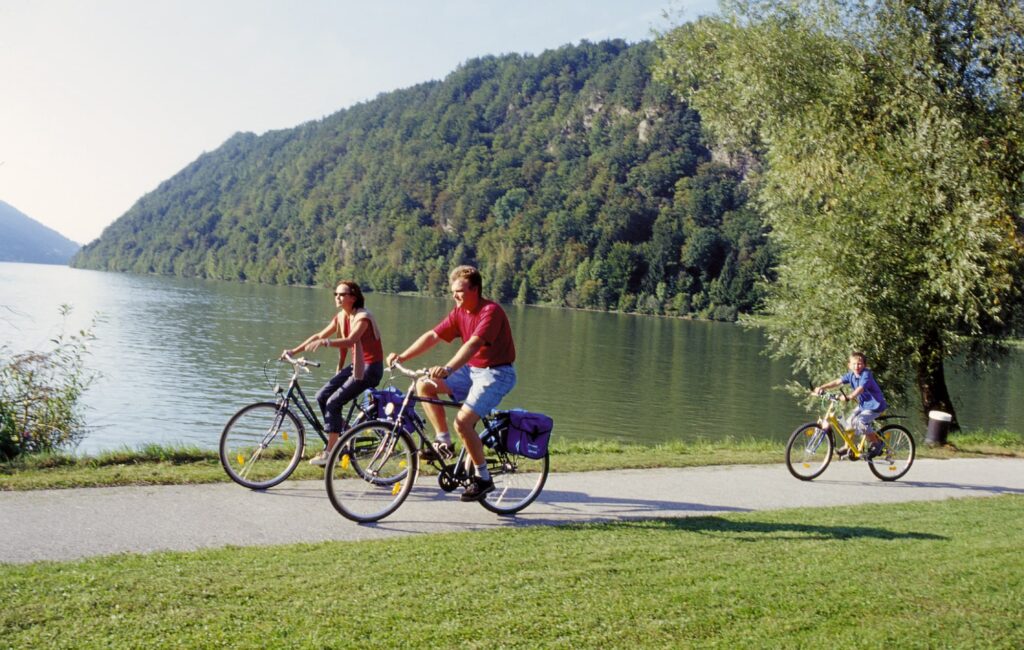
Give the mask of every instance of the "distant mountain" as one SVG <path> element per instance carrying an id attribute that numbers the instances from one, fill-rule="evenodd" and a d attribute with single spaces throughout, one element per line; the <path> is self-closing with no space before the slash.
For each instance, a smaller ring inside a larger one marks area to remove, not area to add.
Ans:
<path id="1" fill-rule="evenodd" d="M 4 201 L 0 201 L 0 261 L 54 264 L 67 264 L 71 257 L 80 249 L 80 245 L 48 227 L 32 219 Z"/>

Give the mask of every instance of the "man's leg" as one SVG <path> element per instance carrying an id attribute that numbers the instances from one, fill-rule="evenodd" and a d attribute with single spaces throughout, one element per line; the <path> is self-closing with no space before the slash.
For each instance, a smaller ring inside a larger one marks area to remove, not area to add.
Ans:
<path id="1" fill-rule="evenodd" d="M 420 459 L 430 462 L 451 458 L 454 454 L 454 449 L 448 427 L 447 416 L 444 405 L 423 402 L 424 410 L 435 431 L 435 440 L 431 447 L 420 450 Z M 436 399 L 440 394 L 457 394 L 457 388 L 452 386 L 443 380 L 437 380 L 432 383 L 419 381 L 416 393 L 421 397 Z"/>
<path id="2" fill-rule="evenodd" d="M 446 412 L 444 407 L 438 404 L 423 402 L 421 404 L 427 417 L 434 429 L 436 434 L 446 433 L 449 431 Z M 433 399 L 437 399 L 439 394 L 450 394 L 451 392 L 446 383 L 442 380 L 433 380 L 436 385 L 423 381 L 418 382 L 416 391 L 418 396 Z"/>
<path id="3" fill-rule="evenodd" d="M 470 370 L 472 382 L 462 407 L 456 417 L 456 428 L 475 467 L 476 475 L 473 483 L 468 487 L 461 497 L 462 501 L 473 501 L 481 499 L 495 488 L 489 472 L 481 440 L 474 427 L 482 416 L 492 412 L 508 392 L 512 390 L 516 382 L 516 373 L 510 365 L 506 367 Z"/>
<path id="4" fill-rule="evenodd" d="M 467 450 L 469 456 L 475 466 L 481 466 L 484 462 L 484 453 L 482 441 L 475 429 L 475 425 L 481 418 L 467 406 L 462 406 L 456 416 L 455 421 L 456 430 L 459 436 Z"/>

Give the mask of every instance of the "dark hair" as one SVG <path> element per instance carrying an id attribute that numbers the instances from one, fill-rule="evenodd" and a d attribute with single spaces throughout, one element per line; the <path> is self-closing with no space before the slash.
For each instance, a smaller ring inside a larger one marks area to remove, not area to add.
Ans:
<path id="1" fill-rule="evenodd" d="M 860 359 L 863 364 L 867 365 L 867 361 L 865 353 L 858 351 L 852 351 L 849 356 L 852 357 L 856 357 Z"/>
<path id="2" fill-rule="evenodd" d="M 458 279 L 464 279 L 468 281 L 471 287 L 475 287 L 482 292 L 482 278 L 477 268 L 469 265 L 460 265 L 451 271 L 448 282 L 452 283 Z"/>
<path id="3" fill-rule="evenodd" d="M 363 294 L 359 286 L 356 282 L 349 280 L 345 280 L 338 282 L 336 286 L 346 286 L 355 296 L 354 309 L 360 309 L 364 307 L 365 303 Z"/>

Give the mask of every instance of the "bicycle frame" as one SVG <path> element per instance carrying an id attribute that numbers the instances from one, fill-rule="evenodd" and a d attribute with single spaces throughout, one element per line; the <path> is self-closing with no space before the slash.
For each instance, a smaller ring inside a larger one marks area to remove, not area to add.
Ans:
<path id="1" fill-rule="evenodd" d="M 298 412 L 304 417 L 326 446 L 328 442 L 325 427 L 316 415 L 315 410 L 303 391 L 299 382 L 300 369 L 310 372 L 306 364 L 311 364 L 315 362 L 307 362 L 303 359 L 296 360 L 289 356 L 283 359 L 294 366 L 286 392 L 280 384 L 274 385 L 274 391 L 278 396 L 278 407 L 293 405 Z M 348 411 L 344 418 L 345 428 L 351 423 L 353 414 L 357 407 L 358 399 L 353 399 L 349 405 Z"/>
<path id="2" fill-rule="evenodd" d="M 829 406 L 824 415 L 818 421 L 818 426 L 830 434 L 835 431 L 844 442 L 850 454 L 850 459 L 859 460 L 864 453 L 867 445 L 867 436 L 862 436 L 858 443 L 857 438 L 857 432 L 851 428 L 844 427 L 836 412 L 836 405 L 839 399 L 834 396 L 830 395 L 826 397 L 830 402 Z M 881 422 L 892 419 L 900 419 L 904 416 L 896 415 L 881 415 L 874 421 Z M 889 442 L 889 435 L 883 435 L 883 430 L 887 427 L 883 427 L 875 431 L 887 446 Z"/>
<path id="3" fill-rule="evenodd" d="M 864 451 L 866 437 L 863 437 L 859 443 L 856 442 L 856 432 L 852 429 L 845 428 L 840 421 L 836 413 L 836 409 L 837 399 L 830 398 L 830 403 L 826 412 L 819 421 L 819 425 L 823 430 L 836 432 L 842 438 L 850 452 L 851 458 L 858 460 Z"/>
<path id="4" fill-rule="evenodd" d="M 278 396 L 278 407 L 293 405 L 312 427 L 326 446 L 328 440 L 323 426 L 317 417 L 312 406 L 302 390 L 298 380 L 299 366 L 295 364 L 286 392 L 280 385 L 276 385 L 274 391 Z M 355 404 L 355 400 L 348 411 L 350 417 Z"/>
<path id="5" fill-rule="evenodd" d="M 444 407 L 462 408 L 463 403 L 454 400 L 423 397 L 416 394 L 417 384 L 424 378 L 414 377 L 408 391 L 406 392 L 398 412 L 393 415 L 387 412 L 387 416 L 394 418 L 394 426 L 395 430 L 403 426 L 407 419 L 406 413 L 409 409 L 409 405 L 414 402 L 435 404 Z M 414 419 L 410 419 L 413 423 L 414 429 L 419 438 L 420 448 L 429 447 L 430 443 L 425 434 L 425 430 L 418 417 Z M 484 416 L 480 420 L 484 430 L 480 433 L 482 441 L 486 433 L 496 431 L 495 427 L 490 419 Z M 439 470 L 449 467 L 441 460 Z M 393 373 L 388 382 L 393 385 Z M 460 459 L 465 452 L 465 445 L 463 449 Z"/>
<path id="6" fill-rule="evenodd" d="M 413 418 L 407 414 L 416 412 L 409 407 L 416 402 L 435 404 L 445 407 L 460 408 L 464 403 L 449 399 L 423 397 L 416 394 L 418 381 L 431 381 L 398 364 L 394 364 L 396 368 L 389 368 L 389 384 L 394 385 L 394 369 L 413 379 L 397 411 L 385 409 L 385 417 L 392 420 L 391 439 L 386 445 L 382 445 L 369 465 L 372 471 L 374 462 L 387 457 L 396 441 L 398 431 L 406 426 L 407 421 L 411 422 L 418 451 L 431 446 L 423 420 L 417 416 Z M 468 485 L 473 475 L 473 465 L 466 446 L 462 445 L 459 454 L 449 462 L 441 459 L 426 461 L 438 470 L 438 479 L 443 490 L 450 491 L 460 486 Z M 501 425 L 491 418 L 481 416 L 482 429 L 479 435 L 483 444 L 492 448 L 496 446 Z M 503 465 L 508 465 L 507 459 L 501 451 L 497 454 Z"/>

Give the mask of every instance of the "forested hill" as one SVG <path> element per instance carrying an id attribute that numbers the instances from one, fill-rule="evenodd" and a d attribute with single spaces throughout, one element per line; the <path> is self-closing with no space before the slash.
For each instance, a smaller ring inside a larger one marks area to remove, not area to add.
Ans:
<path id="1" fill-rule="evenodd" d="M 215 151 L 205 154 L 142 199 L 75 257 L 73 265 L 86 268 L 277 283 L 328 284 L 350 277 L 377 291 L 419 291 L 439 295 L 447 291 L 447 271 L 458 262 L 477 263 L 485 277 L 485 294 L 499 300 L 728 319 L 757 305 L 754 279 L 770 275 L 773 261 L 758 216 L 746 206 L 737 171 L 713 161 L 701 138 L 698 116 L 650 78 L 657 51 L 652 44 L 612 41 L 567 46 L 535 56 L 510 55 L 469 60 L 443 80 L 388 93 L 317 121 L 262 135 L 236 134 Z"/>

